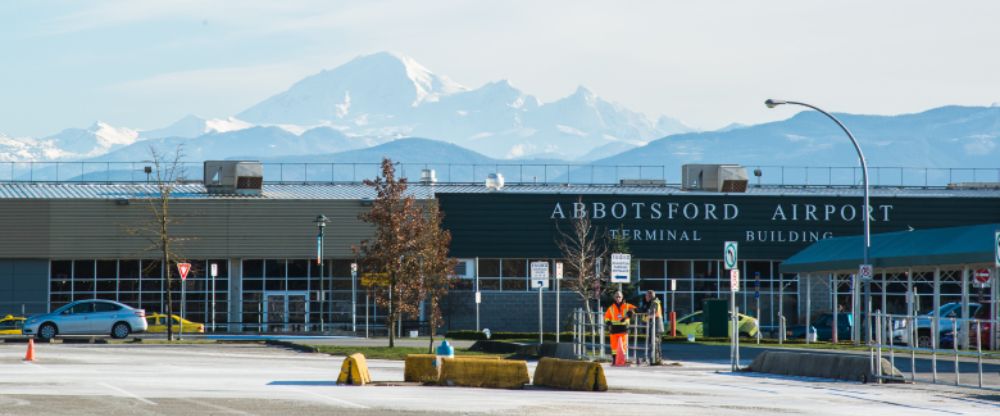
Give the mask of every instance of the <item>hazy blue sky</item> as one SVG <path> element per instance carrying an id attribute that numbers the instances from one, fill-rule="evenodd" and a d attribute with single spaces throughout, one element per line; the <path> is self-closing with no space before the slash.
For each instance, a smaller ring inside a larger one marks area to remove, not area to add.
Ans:
<path id="1" fill-rule="evenodd" d="M 187 1 L 153 2 L 128 0 L 103 2 L 49 1 L 9 1 L 0 3 L 0 132 L 13 136 L 43 136 L 68 127 L 84 127 L 97 120 L 140 129 L 162 127 L 190 113 L 213 118 L 231 115 L 282 90 L 303 77 L 340 64 L 360 54 L 389 50 L 409 55 L 433 71 L 472 88 L 502 77 L 546 102 L 567 95 L 581 83 L 602 96 L 653 116 L 667 114 L 703 130 L 734 122 L 754 123 L 791 116 L 793 109 L 767 110 L 761 103 L 770 96 L 808 101 L 834 111 L 887 114 L 913 112 L 946 104 L 989 105 L 1000 98 L 1000 1 L 627 1 L 429 1 Z"/>

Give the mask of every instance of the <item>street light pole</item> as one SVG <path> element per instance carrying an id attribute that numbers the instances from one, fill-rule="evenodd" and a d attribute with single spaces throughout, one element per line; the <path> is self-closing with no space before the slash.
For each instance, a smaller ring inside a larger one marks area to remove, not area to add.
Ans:
<path id="1" fill-rule="evenodd" d="M 325 325 L 324 314 L 326 310 L 325 307 L 324 269 L 323 254 L 324 231 L 328 218 L 321 214 L 320 213 L 313 222 L 317 225 L 318 230 L 317 241 L 317 251 L 316 260 L 319 267 L 320 281 L 320 311 L 319 315 L 320 323 L 320 333 L 325 332 Z"/>
<path id="2" fill-rule="evenodd" d="M 869 181 L 868 170 L 866 160 L 859 144 L 853 135 L 843 123 L 831 114 L 815 106 L 801 102 L 770 99 L 766 99 L 765 104 L 768 108 L 773 108 L 777 106 L 786 104 L 803 106 L 819 112 L 823 114 L 835 122 L 846 134 L 851 141 L 858 155 L 862 168 L 864 193 L 863 216 L 864 214 L 863 227 L 863 264 L 869 264 L 870 242 L 870 217 L 871 213 L 869 195 Z M 871 283 L 869 279 L 864 282 L 865 311 L 866 315 L 865 339 L 867 344 L 871 342 L 870 318 L 871 308 Z M 858 322 L 857 317 L 855 317 L 855 322 Z M 855 339 L 855 345 L 859 340 Z M 833 313 L 838 313 L 835 309 Z"/>

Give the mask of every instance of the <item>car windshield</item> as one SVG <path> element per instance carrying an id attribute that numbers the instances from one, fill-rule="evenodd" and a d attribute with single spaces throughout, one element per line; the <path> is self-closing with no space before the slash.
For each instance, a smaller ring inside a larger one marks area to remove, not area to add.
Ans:
<path id="1" fill-rule="evenodd" d="M 678 322 L 684 324 L 698 322 L 703 322 L 702 318 L 703 314 L 699 312 L 698 312 L 680 319 Z"/>
<path id="2" fill-rule="evenodd" d="M 19 329 L 22 327 L 23 321 L 16 319 L 9 319 L 11 320 L 0 321 L 0 330 Z"/>

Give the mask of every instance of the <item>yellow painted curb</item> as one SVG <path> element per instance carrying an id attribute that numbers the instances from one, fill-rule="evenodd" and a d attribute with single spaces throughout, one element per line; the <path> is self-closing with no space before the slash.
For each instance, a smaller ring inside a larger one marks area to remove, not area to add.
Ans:
<path id="1" fill-rule="evenodd" d="M 607 383 L 603 368 L 599 363 L 542 357 L 536 367 L 533 384 L 537 386 L 542 386 L 581 391 L 607 391 Z"/>
<path id="2" fill-rule="evenodd" d="M 340 373 L 337 380 L 337 384 L 345 384 L 362 386 L 371 383 L 371 378 L 364 355 L 360 353 L 355 353 L 345 358 L 342 364 Z"/>

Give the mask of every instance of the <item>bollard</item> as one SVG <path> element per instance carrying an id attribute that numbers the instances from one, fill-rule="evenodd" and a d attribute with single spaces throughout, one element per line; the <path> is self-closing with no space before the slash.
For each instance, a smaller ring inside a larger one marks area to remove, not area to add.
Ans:
<path id="1" fill-rule="evenodd" d="M 890 363 L 892 368 L 895 368 L 894 355 L 894 344 L 893 335 L 890 329 L 893 328 L 891 316 L 886 316 L 885 328 L 890 328 L 889 332 L 888 331 L 889 345 Z"/>
<path id="2" fill-rule="evenodd" d="M 676 312 L 672 310 L 672 311 L 669 312 L 669 317 L 671 328 L 671 337 L 676 337 L 676 322 L 677 318 L 676 316 Z"/>
<path id="3" fill-rule="evenodd" d="M 875 314 L 876 336 L 877 358 L 874 363 L 878 379 L 877 383 L 880 384 L 883 382 L 882 377 L 882 367 L 881 362 L 883 354 L 882 351 L 882 345 L 883 339 L 882 326 L 883 316 L 879 310 L 876 310 Z"/>
<path id="4" fill-rule="evenodd" d="M 916 342 L 917 338 L 916 321 L 916 315 L 907 318 L 910 320 L 910 324 L 907 328 L 909 329 L 910 333 L 909 335 L 910 339 L 909 345 L 910 349 L 911 367 L 911 382 L 915 382 L 916 367 L 915 360 L 915 352 L 917 347 Z"/>
<path id="5" fill-rule="evenodd" d="M 785 338 L 786 334 L 785 324 L 786 326 L 785 317 L 783 316 L 779 316 L 779 338 L 778 336 L 779 345 L 784 343 L 783 342 Z"/>
<path id="6" fill-rule="evenodd" d="M 598 325 L 599 329 L 599 334 L 600 358 L 603 359 L 605 358 L 605 344 L 604 324 L 597 324 L 595 320 L 595 325 Z"/>
<path id="7" fill-rule="evenodd" d="M 931 316 L 931 334 L 930 334 L 932 361 L 932 383 L 937 383 L 937 347 L 938 335 L 937 337 L 938 321 L 939 317 L 937 315 L 937 310 Z"/>
<path id="8" fill-rule="evenodd" d="M 983 373 L 982 360 L 981 337 L 982 334 L 981 329 L 981 321 L 977 320 L 976 323 L 976 341 L 977 353 L 978 375 L 978 387 L 981 388 L 983 387 Z"/>
<path id="9" fill-rule="evenodd" d="M 955 377 L 956 375 L 955 385 L 960 385 L 959 355 L 958 357 L 958 343 L 957 322 L 955 318 L 951 318 L 952 326 L 953 339 L 952 343 L 953 345 L 954 361 Z"/>

